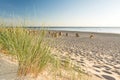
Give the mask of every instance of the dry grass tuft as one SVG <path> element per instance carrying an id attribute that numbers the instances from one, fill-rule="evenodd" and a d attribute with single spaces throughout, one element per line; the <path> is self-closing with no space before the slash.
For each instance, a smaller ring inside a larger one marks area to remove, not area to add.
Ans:
<path id="1" fill-rule="evenodd" d="M 76 70 L 74 66 L 71 62 L 69 58 L 66 58 L 66 59 L 62 61 L 61 59 L 57 58 L 51 54 L 50 48 L 49 47 L 45 39 L 45 32 L 44 30 L 40 30 L 36 35 L 36 32 L 32 31 L 28 31 L 27 29 L 19 27 L 19 28 L 12 27 L 10 28 L 4 28 L 0 29 L 0 45 L 2 48 L 0 49 L 7 51 L 7 54 L 9 54 L 17 57 L 18 65 L 18 76 L 20 77 L 29 75 L 29 74 L 36 78 L 39 74 L 39 73 L 44 72 L 45 69 L 49 67 L 54 70 L 51 71 L 56 75 L 52 75 L 56 77 L 58 77 L 58 75 L 61 79 L 76 80 L 80 80 L 80 77 L 82 77 L 78 74 L 82 73 L 78 71 L 80 70 Z M 58 35 L 57 33 L 53 32 L 55 33 L 51 33 L 51 34 L 53 37 L 57 37 Z M 66 36 L 68 36 L 68 33 L 66 33 Z M 61 33 L 59 34 L 60 36 L 61 34 Z"/>
<path id="2" fill-rule="evenodd" d="M 37 34 L 33 36 L 34 32 L 30 34 L 28 30 L 21 28 L 5 28 L 0 31 L 0 44 L 2 45 L 2 49 L 5 50 L 7 50 L 10 55 L 16 55 L 17 57 L 17 58 L 19 65 L 18 72 L 18 76 L 26 76 L 28 74 L 34 74 L 34 76 L 37 76 L 39 72 L 40 73 L 43 70 L 50 61 L 52 58 L 52 56 L 51 56 L 49 47 L 48 47 L 46 42 L 44 42 L 44 35 L 45 35 L 44 31 L 41 31 L 38 36 Z"/>

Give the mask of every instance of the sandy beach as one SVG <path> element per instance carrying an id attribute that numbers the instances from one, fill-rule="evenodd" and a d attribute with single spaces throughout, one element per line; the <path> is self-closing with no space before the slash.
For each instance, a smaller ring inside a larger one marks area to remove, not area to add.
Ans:
<path id="1" fill-rule="evenodd" d="M 85 80 L 120 80 L 120 43 L 120 35 L 118 34 L 99 33 L 81 32 L 60 31 L 50 31 L 49 32 L 49 36 L 48 34 L 46 40 L 47 38 L 50 42 L 49 45 L 51 48 L 51 52 L 55 55 L 61 57 L 61 59 L 63 59 L 67 57 L 70 57 L 71 61 L 75 64 L 77 68 L 81 68 L 81 69 L 84 73 L 88 74 L 89 78 L 87 77 Z M 12 61 L 9 57 L 5 57 L 7 56 L 1 54 L 0 57 L 0 80 L 20 80 L 18 79 L 17 78 L 17 67 L 18 69 L 17 63 Z M 41 76 L 36 79 L 37 80 L 48 80 L 46 79 L 52 80 L 52 79 L 49 74 L 49 76 L 46 76 L 51 78 L 42 77 L 44 76 L 43 74 L 41 78 Z M 54 37 L 51 36 L 52 33 L 57 33 L 57 34 L 60 32 L 62 33 Z M 35 80 L 33 79 L 28 79 L 28 78 L 25 80 Z M 78 33 L 78 34 L 76 37 L 76 33 Z M 67 32 L 67 36 L 66 34 Z M 92 34 L 92 38 L 91 36 Z M 84 77 L 83 79 L 84 80 Z"/>
<path id="2" fill-rule="evenodd" d="M 120 36 L 119 34 L 103 33 L 97 33 L 83 32 L 79 32 L 61 31 L 57 31 L 57 33 L 61 32 L 61 36 L 57 36 L 57 38 L 54 38 L 50 36 L 48 37 L 51 38 L 51 42 L 53 40 L 52 44 L 49 44 L 54 48 L 59 52 L 60 52 L 61 57 L 68 56 L 70 56 L 72 61 L 79 67 L 81 67 L 85 72 L 89 74 L 93 74 L 98 77 L 102 80 L 120 80 Z M 79 37 L 76 37 L 76 33 L 80 34 L 79 35 Z M 56 33 L 56 31 L 51 31 L 51 33 Z M 92 33 L 93 37 L 91 39 L 90 37 Z M 66 37 L 66 33 L 68 34 Z"/>
<path id="3" fill-rule="evenodd" d="M 0 80 L 120 80 L 120 0 L 0 0 Z"/>

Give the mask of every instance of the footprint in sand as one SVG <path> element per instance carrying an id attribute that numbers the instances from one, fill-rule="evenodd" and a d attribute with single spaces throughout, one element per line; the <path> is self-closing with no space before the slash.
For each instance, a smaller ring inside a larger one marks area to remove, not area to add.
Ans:
<path id="1" fill-rule="evenodd" d="M 79 63 L 84 63 L 84 61 L 76 61 Z"/>
<path id="2" fill-rule="evenodd" d="M 93 66 L 93 67 L 101 69 L 100 68 L 102 67 L 94 65 Z"/>
<path id="3" fill-rule="evenodd" d="M 96 74 L 94 75 L 100 78 L 102 78 L 102 77 Z"/>
<path id="4" fill-rule="evenodd" d="M 120 69 L 120 67 L 118 67 L 114 66 L 115 69 Z"/>
<path id="5" fill-rule="evenodd" d="M 109 74 L 113 74 L 111 72 L 104 70 L 102 70 L 103 72 Z"/>
<path id="6" fill-rule="evenodd" d="M 107 66 L 103 66 L 103 68 L 107 69 L 105 70 L 110 70 L 111 68 Z"/>
<path id="7" fill-rule="evenodd" d="M 115 78 L 107 75 L 102 75 L 102 77 L 103 77 L 107 80 L 117 80 Z"/>
<path id="8" fill-rule="evenodd" d="M 113 72 L 119 75 L 120 75 L 120 72 L 116 70 L 115 71 L 111 71 Z"/>
<path id="9" fill-rule="evenodd" d="M 100 71 L 96 69 L 92 69 L 95 70 L 93 71 L 100 72 Z"/>

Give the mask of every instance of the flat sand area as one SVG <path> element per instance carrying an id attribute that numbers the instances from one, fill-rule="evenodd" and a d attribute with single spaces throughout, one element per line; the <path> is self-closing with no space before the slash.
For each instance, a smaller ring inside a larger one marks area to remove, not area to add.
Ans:
<path id="1" fill-rule="evenodd" d="M 120 80 L 120 34 L 101 33 L 97 33 L 83 32 L 79 32 L 61 31 L 51 31 L 50 33 L 54 32 L 54 33 L 58 32 L 57 33 L 61 32 L 61 36 L 59 36 L 56 38 L 51 38 L 51 42 L 53 39 L 52 45 L 50 42 L 50 45 L 60 52 L 61 52 L 61 56 L 71 56 L 72 62 L 73 60 L 75 64 L 76 62 L 76 65 L 84 69 L 87 73 L 92 74 L 93 74 L 98 77 L 102 79 L 100 80 Z M 76 37 L 76 32 L 79 36 L 80 37 Z M 93 36 L 90 38 L 91 34 Z M 50 35 L 49 37 L 51 37 Z"/>
<path id="2" fill-rule="evenodd" d="M 0 53 L 0 80 L 17 80 L 17 68 L 18 68 L 17 64 L 11 61 L 10 57 L 3 55 L 5 54 Z"/>

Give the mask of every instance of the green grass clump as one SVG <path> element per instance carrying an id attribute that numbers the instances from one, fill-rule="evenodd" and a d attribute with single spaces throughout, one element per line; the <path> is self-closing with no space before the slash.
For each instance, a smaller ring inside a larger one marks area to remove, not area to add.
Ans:
<path id="1" fill-rule="evenodd" d="M 7 50 L 9 54 L 17 56 L 18 64 L 19 62 L 18 69 L 18 75 L 21 76 L 27 76 L 25 75 L 33 73 L 35 77 L 36 76 L 37 76 L 39 72 L 41 72 L 50 61 L 52 58 L 52 56 L 51 56 L 49 47 L 47 46 L 45 40 L 44 42 L 44 38 L 45 32 L 41 30 L 38 35 L 29 34 L 31 33 L 27 30 L 22 28 L 1 28 L 0 31 L 0 44 L 2 45 L 2 49 Z"/>
<path id="2" fill-rule="evenodd" d="M 77 75 L 73 75 L 75 71 L 74 69 L 75 69 L 69 58 L 65 58 L 65 60 L 60 60 L 62 59 L 56 57 L 51 54 L 50 49 L 47 44 L 47 41 L 45 39 L 45 31 L 43 30 L 37 31 L 37 34 L 35 34 L 36 32 L 28 30 L 25 28 L 18 27 L 20 28 L 14 27 L 10 28 L 6 28 L 2 27 L 4 28 L 0 28 L 0 46 L 1 46 L 3 50 L 7 51 L 7 54 L 9 54 L 17 57 L 18 65 L 18 76 L 20 77 L 25 76 L 32 73 L 33 77 L 37 77 L 39 73 L 45 70 L 45 68 L 49 68 L 49 67 L 53 69 L 52 72 L 56 74 L 52 76 L 59 76 L 57 75 L 58 73 L 60 78 L 64 78 L 65 77 L 70 79 L 68 80 L 75 80 L 81 76 L 74 78 Z M 54 33 L 53 36 L 56 37 L 57 33 Z M 56 55 L 58 55 L 57 52 Z M 72 74 L 69 74 L 70 73 Z"/>

